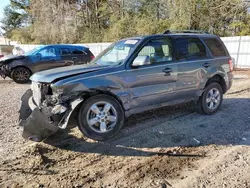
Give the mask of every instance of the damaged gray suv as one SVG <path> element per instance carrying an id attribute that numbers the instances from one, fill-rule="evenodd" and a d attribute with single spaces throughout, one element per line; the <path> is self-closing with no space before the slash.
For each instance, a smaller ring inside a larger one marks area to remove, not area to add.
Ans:
<path id="1" fill-rule="evenodd" d="M 133 114 L 169 105 L 177 104 L 190 101 L 195 101 L 197 112 L 209 115 L 215 113 L 221 106 L 224 94 L 229 90 L 232 84 L 233 61 L 220 38 L 214 35 L 204 33 L 178 32 L 173 33 L 168 31 L 163 34 L 124 39 L 114 43 L 99 55 L 87 65 L 79 65 L 48 70 L 36 73 L 31 77 L 32 82 L 31 87 L 22 97 L 22 103 L 20 111 L 20 125 L 23 126 L 23 137 L 35 141 L 41 141 L 59 129 L 65 129 L 70 126 L 76 124 L 84 135 L 95 140 L 104 140 L 113 136 L 122 128 L 125 118 Z"/>

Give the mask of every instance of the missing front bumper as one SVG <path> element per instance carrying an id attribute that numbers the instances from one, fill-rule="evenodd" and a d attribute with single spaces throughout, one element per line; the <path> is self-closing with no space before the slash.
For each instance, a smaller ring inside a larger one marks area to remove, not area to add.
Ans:
<path id="1" fill-rule="evenodd" d="M 51 135 L 58 131 L 59 127 L 55 125 L 57 124 L 53 122 L 52 122 L 49 117 L 42 113 L 39 108 L 34 105 L 36 104 L 28 104 L 32 102 L 33 101 L 29 99 L 32 97 L 32 92 L 29 88 L 22 97 L 21 100 L 22 102 L 21 107 L 19 111 L 20 116 L 19 117 L 20 122 L 19 125 L 23 127 L 23 131 L 22 136 L 26 139 L 39 142 L 40 141 L 42 141 Z"/>
<path id="2" fill-rule="evenodd" d="M 0 76 L 5 79 L 6 77 L 5 73 L 3 73 L 5 72 L 1 70 L 1 67 L 0 70 Z"/>
<path id="3" fill-rule="evenodd" d="M 1 67 L 0 65 L 0 76 L 5 79 L 8 75 L 10 78 L 10 70 L 7 70 L 4 66 L 6 65 L 2 65 Z"/>

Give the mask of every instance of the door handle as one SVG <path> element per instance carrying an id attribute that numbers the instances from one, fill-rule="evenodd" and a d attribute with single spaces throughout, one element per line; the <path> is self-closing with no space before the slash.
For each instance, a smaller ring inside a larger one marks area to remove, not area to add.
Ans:
<path id="1" fill-rule="evenodd" d="M 211 63 L 204 63 L 202 66 L 206 68 L 210 67 L 211 65 Z"/>
<path id="2" fill-rule="evenodd" d="M 168 67 L 164 69 L 163 68 L 163 72 L 165 72 L 165 76 L 169 76 L 172 71 L 173 71 L 172 68 L 168 68 Z"/>
<path id="3" fill-rule="evenodd" d="M 73 57 L 72 60 L 77 60 L 78 58 L 77 57 Z"/>

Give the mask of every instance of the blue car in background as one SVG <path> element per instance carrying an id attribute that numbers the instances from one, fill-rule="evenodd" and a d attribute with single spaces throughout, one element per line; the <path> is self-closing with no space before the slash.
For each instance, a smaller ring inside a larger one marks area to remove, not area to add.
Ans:
<path id="1" fill-rule="evenodd" d="M 33 73 L 54 68 L 68 66 L 72 65 L 85 64 L 91 61 L 94 57 L 93 53 L 87 47 L 74 45 L 67 45 L 61 44 L 59 45 L 46 45 L 37 47 L 30 51 L 29 51 L 23 55 L 17 56 L 11 56 L 4 58 L 0 59 L 0 74 L 3 78 L 8 77 L 12 78 L 16 83 L 25 83 L 29 82 L 29 78 Z"/>

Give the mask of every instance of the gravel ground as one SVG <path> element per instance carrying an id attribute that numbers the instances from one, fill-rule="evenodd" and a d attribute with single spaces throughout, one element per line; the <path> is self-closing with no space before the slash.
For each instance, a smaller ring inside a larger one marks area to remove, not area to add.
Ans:
<path id="1" fill-rule="evenodd" d="M 45 141 L 47 143 L 36 143 L 23 140 L 20 134 L 21 129 L 17 126 L 18 122 L 18 112 L 21 96 L 30 85 L 17 85 L 10 80 L 0 80 L 0 187 L 177 187 L 250 187 L 250 116 L 249 112 L 250 100 L 250 72 L 244 71 L 236 71 L 232 89 L 224 96 L 224 100 L 220 110 L 212 116 L 200 115 L 195 113 L 191 104 L 168 107 L 132 116 L 126 120 L 125 127 L 115 138 L 105 142 L 95 142 L 83 136 L 77 128 L 65 131 L 60 131 L 55 135 Z"/>

